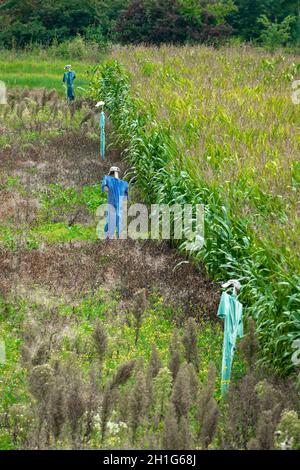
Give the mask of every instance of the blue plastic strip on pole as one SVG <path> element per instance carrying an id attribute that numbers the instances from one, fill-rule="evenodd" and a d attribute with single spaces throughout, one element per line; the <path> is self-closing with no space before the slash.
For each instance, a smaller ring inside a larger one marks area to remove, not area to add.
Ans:
<path id="1" fill-rule="evenodd" d="M 103 110 L 100 114 L 100 153 L 102 160 L 105 160 L 106 143 L 105 134 L 105 114 Z"/>

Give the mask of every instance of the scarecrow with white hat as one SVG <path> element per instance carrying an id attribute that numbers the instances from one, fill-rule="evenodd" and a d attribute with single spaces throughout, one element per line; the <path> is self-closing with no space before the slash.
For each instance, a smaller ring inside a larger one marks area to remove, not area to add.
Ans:
<path id="1" fill-rule="evenodd" d="M 221 286 L 225 289 L 233 287 L 233 292 L 230 296 L 227 292 L 223 292 L 218 311 L 218 317 L 225 320 L 223 349 L 222 372 L 221 390 L 223 397 L 227 392 L 230 384 L 232 364 L 236 347 L 237 339 L 242 338 L 244 333 L 243 328 L 243 305 L 238 300 L 238 294 L 241 288 L 241 283 L 237 280 L 231 280 Z"/>
<path id="2" fill-rule="evenodd" d="M 75 99 L 74 84 L 75 83 L 73 83 L 76 77 L 76 76 L 75 72 L 71 70 L 72 66 L 70 65 L 66 65 L 65 68 L 65 72 L 63 78 L 63 84 L 64 82 L 67 86 L 67 100 L 71 102 L 72 101 Z"/>
<path id="3" fill-rule="evenodd" d="M 127 182 L 122 180 L 119 178 L 120 170 L 118 167 L 111 167 L 108 175 L 103 178 L 102 185 L 102 192 L 108 191 L 108 203 L 106 216 L 107 218 L 107 222 L 105 228 L 105 239 L 113 239 L 117 230 L 117 238 L 120 239 L 122 234 L 122 214 L 124 206 L 125 201 L 129 200 L 129 186 Z"/>

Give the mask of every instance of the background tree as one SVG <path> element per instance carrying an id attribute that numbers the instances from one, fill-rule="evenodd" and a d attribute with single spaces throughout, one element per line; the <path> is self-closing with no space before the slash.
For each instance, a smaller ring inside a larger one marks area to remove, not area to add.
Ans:
<path id="1" fill-rule="evenodd" d="M 210 2 L 205 2 L 204 6 L 199 2 L 192 0 L 185 1 L 181 0 L 131 0 L 127 8 L 120 16 L 116 24 L 115 30 L 117 39 L 123 43 L 138 43 L 143 42 L 152 44 L 169 43 L 202 42 L 207 41 L 215 37 L 219 39 L 230 34 L 231 28 L 225 23 L 224 16 L 228 11 L 224 5 L 224 9 L 219 8 L 218 12 L 208 8 Z M 216 2 L 214 6 L 221 5 L 222 2 Z M 230 3 L 226 2 L 227 8 Z"/>
<path id="2" fill-rule="evenodd" d="M 85 0 L 54 0 L 47 2 L 40 0 L 8 0 L 0 2 L 0 19 L 1 23 L 0 40 L 5 47 L 15 46 L 23 47 L 30 43 L 49 44 L 54 41 L 62 42 L 80 35 L 88 40 L 101 44 L 109 42 L 158 44 L 165 43 L 183 44 L 187 42 L 217 44 L 221 42 L 233 33 L 245 41 L 258 40 L 265 28 L 259 20 L 264 14 L 271 23 L 282 23 L 288 16 L 294 16 L 298 19 L 291 26 L 291 38 L 296 44 L 300 35 L 300 0 Z"/>
<path id="3" fill-rule="evenodd" d="M 295 17 L 291 16 L 286 17 L 282 22 L 273 22 L 268 19 L 264 14 L 258 21 L 264 28 L 260 35 L 260 40 L 265 47 L 272 52 L 278 47 L 286 45 L 291 38 L 291 26 L 295 21 Z"/>
<path id="4" fill-rule="evenodd" d="M 255 40 L 259 38 L 264 27 L 258 20 L 264 15 L 272 22 L 278 21 L 279 22 L 283 21 L 288 15 L 296 16 L 299 20 L 300 16 L 300 0 L 235 0 L 235 4 L 237 8 L 236 12 L 231 12 L 227 17 L 229 23 L 233 26 L 236 35 L 247 41 L 251 40 Z M 297 39 L 297 28 L 299 25 L 299 21 L 295 22 L 292 34 L 295 40 Z"/>
<path id="5" fill-rule="evenodd" d="M 100 24 L 97 12 L 97 1 L 91 0 L 87 0 L 83 2 L 80 0 L 53 0 L 50 2 L 44 2 L 41 0 L 13 0 L 15 1 L 5 2 L 0 8 L 0 19 L 5 28 L 1 27 L 0 38 L 5 45 L 10 45 L 12 41 L 19 46 L 23 46 L 30 42 L 49 43 L 55 39 L 59 41 L 65 40 L 78 34 L 83 34 L 88 26 Z"/>

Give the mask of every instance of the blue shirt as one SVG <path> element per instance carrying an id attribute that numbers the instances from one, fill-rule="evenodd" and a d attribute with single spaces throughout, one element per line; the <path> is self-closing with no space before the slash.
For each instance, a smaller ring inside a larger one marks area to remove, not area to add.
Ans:
<path id="1" fill-rule="evenodd" d="M 67 83 L 68 86 L 73 86 L 73 82 L 76 77 L 76 76 L 75 72 L 71 71 L 69 71 L 64 73 L 63 80 L 64 83 Z"/>
<path id="2" fill-rule="evenodd" d="M 129 186 L 127 182 L 110 176 L 104 176 L 102 183 L 102 192 L 106 192 L 105 191 L 106 186 L 108 189 L 108 204 L 110 204 L 117 209 L 121 208 L 122 199 L 129 199 Z"/>

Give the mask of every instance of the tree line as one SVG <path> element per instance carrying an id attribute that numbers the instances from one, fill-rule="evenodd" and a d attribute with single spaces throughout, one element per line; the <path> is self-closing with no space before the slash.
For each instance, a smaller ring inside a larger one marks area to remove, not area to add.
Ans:
<path id="1" fill-rule="evenodd" d="M 231 37 L 235 37 L 243 41 L 261 42 L 275 46 L 283 46 L 289 43 L 298 43 L 300 35 L 300 0 L 84 0 L 54 0 L 47 2 L 40 0 L 0 0 L 0 40 L 2 47 L 23 47 L 32 43 L 49 44 L 69 40 L 79 34 L 88 40 L 103 44 L 114 42 L 126 44 L 147 43 L 151 44 L 172 43 L 200 43 L 217 44 Z"/>

